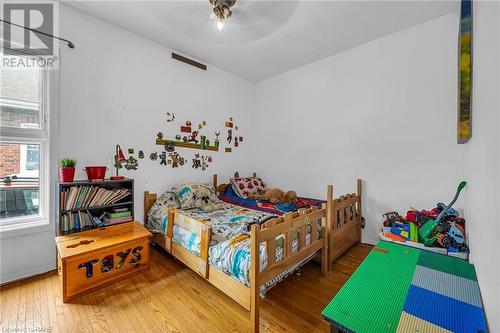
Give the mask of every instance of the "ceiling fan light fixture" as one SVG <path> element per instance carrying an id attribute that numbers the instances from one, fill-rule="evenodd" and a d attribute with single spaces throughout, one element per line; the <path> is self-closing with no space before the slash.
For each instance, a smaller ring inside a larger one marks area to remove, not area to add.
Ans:
<path id="1" fill-rule="evenodd" d="M 232 14 L 231 8 L 235 5 L 236 1 L 237 0 L 209 0 L 213 7 L 213 15 L 217 20 L 217 26 L 220 31 L 224 25 L 224 21 L 230 18 Z"/>

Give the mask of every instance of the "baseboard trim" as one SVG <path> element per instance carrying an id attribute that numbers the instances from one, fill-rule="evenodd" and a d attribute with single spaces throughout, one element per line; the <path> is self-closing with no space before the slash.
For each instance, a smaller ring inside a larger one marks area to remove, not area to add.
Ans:
<path id="1" fill-rule="evenodd" d="M 42 266 L 33 267 L 27 270 L 21 272 L 17 272 L 8 274 L 0 274 L 0 286 L 8 284 L 37 275 L 45 273 L 52 271 L 56 269 L 56 264 L 51 262 L 50 264 L 40 265 Z"/>
<path id="2" fill-rule="evenodd" d="M 375 245 L 379 242 L 378 238 L 377 240 L 367 239 L 363 238 L 362 241 L 362 243 L 373 245 Z"/>

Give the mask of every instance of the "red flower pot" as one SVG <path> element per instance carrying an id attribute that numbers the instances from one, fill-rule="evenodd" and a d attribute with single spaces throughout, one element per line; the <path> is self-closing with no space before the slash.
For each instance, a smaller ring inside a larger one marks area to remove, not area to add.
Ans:
<path id="1" fill-rule="evenodd" d="M 75 167 L 62 167 L 60 168 L 59 169 L 59 177 L 61 182 L 73 182 L 75 173 Z"/>
<path id="2" fill-rule="evenodd" d="M 106 166 L 86 166 L 84 170 L 87 174 L 87 176 L 89 181 L 102 181 L 105 179 L 105 175 L 107 168 Z"/>

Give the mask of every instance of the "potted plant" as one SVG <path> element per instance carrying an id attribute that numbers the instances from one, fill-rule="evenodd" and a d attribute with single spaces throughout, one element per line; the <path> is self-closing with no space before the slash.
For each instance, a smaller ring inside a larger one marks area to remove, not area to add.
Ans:
<path id="1" fill-rule="evenodd" d="M 76 160 L 71 158 L 65 157 L 60 160 L 59 163 L 60 168 L 59 169 L 60 181 L 65 182 L 73 182 L 75 173 L 75 167 L 77 163 L 77 161 Z"/>

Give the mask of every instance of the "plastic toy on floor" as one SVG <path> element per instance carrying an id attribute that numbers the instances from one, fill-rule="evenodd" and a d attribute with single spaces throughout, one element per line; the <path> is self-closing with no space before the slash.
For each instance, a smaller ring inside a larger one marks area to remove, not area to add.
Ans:
<path id="1" fill-rule="evenodd" d="M 467 259 L 469 250 L 466 242 L 465 229 L 465 219 L 460 216 L 458 211 L 451 207 L 456 201 L 461 191 L 465 186 L 466 182 L 461 182 L 452 201 L 447 205 L 439 203 L 433 208 L 429 210 L 421 210 L 411 207 L 404 218 L 399 215 L 397 211 L 391 211 L 384 214 L 383 227 L 379 235 L 381 239 L 388 241 L 403 243 L 409 246 L 420 248 L 439 253 Z"/>
<path id="2" fill-rule="evenodd" d="M 392 225 L 392 226 L 390 230 L 392 234 L 397 235 L 403 238 L 404 240 L 409 241 L 417 242 L 418 240 L 418 232 L 417 228 L 415 224 L 411 222 L 403 222 L 395 221 Z"/>
<path id="3" fill-rule="evenodd" d="M 382 215 L 386 218 L 383 223 L 384 227 L 392 227 L 392 225 L 396 222 L 404 222 L 405 220 L 400 216 L 398 212 L 394 211 L 392 211 L 384 214 Z"/>
<path id="4" fill-rule="evenodd" d="M 439 236 L 439 233 L 437 229 L 440 223 L 440 221 L 447 213 L 458 198 L 461 191 L 466 185 L 466 181 L 462 181 L 459 185 L 457 189 L 456 193 L 452 201 L 445 207 L 441 211 L 437 217 L 426 222 L 419 230 L 419 240 L 427 246 L 433 246 L 435 242 Z M 455 227 L 455 222 L 452 222 L 452 225 L 449 230 L 453 229 L 450 236 L 453 240 L 459 241 L 458 245 L 463 243 L 464 234 L 459 229 Z M 438 203 L 438 209 L 440 206 Z"/>

